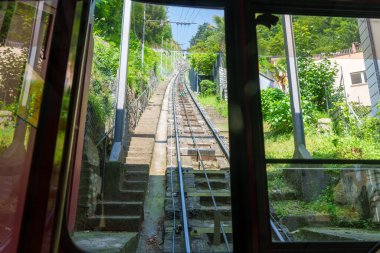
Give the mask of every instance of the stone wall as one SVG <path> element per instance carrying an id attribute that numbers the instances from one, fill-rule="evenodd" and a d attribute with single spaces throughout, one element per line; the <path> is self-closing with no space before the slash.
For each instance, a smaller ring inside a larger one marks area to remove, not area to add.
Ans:
<path id="1" fill-rule="evenodd" d="M 101 185 L 102 181 L 100 175 L 100 159 L 99 152 L 92 139 L 87 135 L 85 136 L 84 145 L 83 156 L 81 172 L 80 177 L 80 182 L 79 191 L 77 212 L 76 227 L 79 230 L 85 229 L 86 225 L 86 221 L 87 217 L 94 215 L 96 206 L 97 199 L 100 197 L 101 191 Z"/>

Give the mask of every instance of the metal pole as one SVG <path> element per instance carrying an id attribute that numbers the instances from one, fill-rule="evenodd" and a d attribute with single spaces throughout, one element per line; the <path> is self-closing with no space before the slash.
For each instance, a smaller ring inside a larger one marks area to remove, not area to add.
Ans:
<path id="1" fill-rule="evenodd" d="M 283 15 L 283 27 L 285 39 L 285 48 L 287 64 L 290 97 L 292 116 L 293 129 L 295 150 L 294 157 L 297 158 L 311 158 L 310 154 L 306 149 L 306 145 L 305 141 L 304 130 L 302 115 L 301 101 L 297 68 L 296 55 L 294 39 L 292 23 L 292 17 L 289 15 Z"/>
<path id="2" fill-rule="evenodd" d="M 163 75 L 163 70 L 162 72 L 163 65 L 162 67 L 163 53 L 163 38 L 162 36 L 161 43 L 161 47 L 160 62 L 160 71 L 162 77 Z"/>
<path id="3" fill-rule="evenodd" d="M 141 57 L 142 67 L 144 67 L 144 52 L 145 36 L 145 30 L 146 14 L 146 4 L 144 4 L 143 19 L 143 26 L 142 43 L 142 48 Z"/>
<path id="4" fill-rule="evenodd" d="M 165 71 L 166 76 L 168 72 L 168 54 L 167 56 L 168 52 L 167 39 L 166 41 L 166 49 L 165 53 L 166 59 L 166 64 L 165 64 L 166 66 Z"/>
<path id="5" fill-rule="evenodd" d="M 122 33 L 121 36 L 121 45 L 120 64 L 118 78 L 118 86 L 117 103 L 115 123 L 114 140 L 110 156 L 110 161 L 119 161 L 122 149 L 123 127 L 124 109 L 126 92 L 128 65 L 129 38 L 130 23 L 131 15 L 131 0 L 124 0 L 123 9 Z"/>

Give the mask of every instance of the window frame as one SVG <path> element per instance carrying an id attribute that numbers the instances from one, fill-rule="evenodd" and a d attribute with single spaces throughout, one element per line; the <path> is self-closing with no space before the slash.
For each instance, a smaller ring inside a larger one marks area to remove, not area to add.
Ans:
<path id="1" fill-rule="evenodd" d="M 368 84 L 367 83 L 365 70 L 362 71 L 357 71 L 349 73 L 350 74 L 351 84 L 352 87 L 360 86 Z M 355 83 L 352 82 L 352 77 L 353 73 L 355 76 L 355 74 L 359 74 L 360 76 L 361 82 Z"/>
<path id="2" fill-rule="evenodd" d="M 315 159 L 311 160 L 305 159 L 265 159 L 264 140 L 262 139 L 256 142 L 253 153 L 257 159 L 256 168 L 261 171 L 255 173 L 259 175 L 256 179 L 255 185 L 257 188 L 257 194 L 258 203 L 265 203 L 259 206 L 259 229 L 262 233 L 259 237 L 260 247 L 260 252 L 344 252 L 361 252 L 365 253 L 372 249 L 376 242 L 298 242 L 282 243 L 272 242 L 269 220 L 269 207 L 268 192 L 266 174 L 266 164 L 276 163 L 293 164 L 373 164 L 380 165 L 380 160 L 360 160 L 338 159 Z M 380 1 L 378 4 L 368 2 L 365 6 L 358 6 L 360 1 L 330 2 L 324 0 L 317 4 L 292 0 L 285 3 L 277 0 L 271 0 L 267 1 L 261 0 L 254 0 L 251 7 L 254 11 L 253 16 L 257 13 L 267 13 L 297 15 L 324 16 L 336 16 L 362 18 L 379 18 Z M 259 137 L 263 137 L 262 126 L 262 114 L 252 122 L 252 131 L 261 132 Z M 260 93 L 258 92 L 255 99 L 255 105 L 250 105 L 261 112 Z M 257 47 L 256 31 L 252 43 Z M 258 71 L 254 74 L 258 75 Z M 257 62 L 259 57 L 256 57 Z M 266 182 L 259 182 L 263 180 Z"/>
<path id="3" fill-rule="evenodd" d="M 186 0 L 152 0 L 143 2 L 155 4 L 177 5 L 191 7 L 210 7 L 225 8 L 227 57 L 230 59 L 227 63 L 229 89 L 229 125 L 234 125 L 232 118 L 242 120 L 244 124 L 230 130 L 231 160 L 231 184 L 234 252 L 366 252 L 373 247 L 374 243 L 271 243 L 269 220 L 268 198 L 265 165 L 271 161 L 265 158 L 259 83 L 257 44 L 256 32 L 253 18 L 255 13 L 264 13 L 319 15 L 354 16 L 380 18 L 380 3 L 375 3 L 370 0 L 329 1 L 325 0 L 313 2 L 308 2 L 300 0 L 247 0 L 227 1 L 219 0 L 215 1 L 199 0 L 190 1 Z M 58 82 L 55 89 L 44 91 L 43 107 L 41 114 L 40 125 L 48 126 L 47 133 L 52 139 L 46 139 L 46 133 L 38 130 L 31 172 L 32 177 L 29 181 L 25 210 L 22 235 L 25 240 L 20 240 L 20 251 L 26 252 L 41 247 L 41 235 L 34 232 L 36 227 L 44 227 L 43 217 L 36 214 L 34 199 L 48 202 L 48 196 L 38 197 L 38 193 L 43 193 L 52 186 L 51 177 L 45 171 L 52 171 L 51 160 L 54 155 L 50 151 L 47 155 L 43 150 L 54 150 L 55 138 L 58 132 L 59 113 L 50 115 L 51 111 L 60 111 L 60 101 L 53 101 L 48 98 L 48 94 L 54 94 L 60 100 L 63 96 L 66 63 L 65 58 L 68 54 L 67 48 L 53 53 L 55 48 L 70 38 L 70 31 L 66 27 L 73 21 L 71 5 L 76 0 L 57 0 L 61 6 L 53 29 L 63 29 L 64 34 L 54 31 L 51 53 L 49 62 L 56 62 L 61 71 L 53 71 L 53 67 L 49 66 L 46 83 Z M 353 163 L 353 160 L 315 160 L 311 161 L 287 159 L 282 159 L 275 162 L 290 163 L 332 163 L 336 162 Z M 63 225 L 62 227 L 61 246 L 63 252 L 75 252 L 68 249 L 73 246 Z M 72 148 L 65 144 L 65 151 L 62 161 L 68 164 L 69 150 Z M 73 84 L 73 92 L 79 92 L 79 78 L 75 78 Z M 380 164 L 380 160 L 361 160 L 360 164 Z M 73 119 L 75 105 L 71 104 L 69 119 Z M 64 191 L 66 182 L 60 181 L 57 188 Z M 68 122 L 68 132 L 73 132 L 75 127 Z M 79 73 L 82 67 L 79 63 L 75 68 L 75 73 Z M 68 172 L 73 167 L 62 169 L 61 176 Z M 79 40 L 83 40 L 87 34 L 81 32 Z M 82 22 L 87 22 L 88 16 L 82 15 Z M 64 200 L 60 197 L 58 205 L 63 205 Z M 83 48 L 83 44 L 79 43 L 78 47 Z M 37 175 L 46 175 L 39 179 Z M 42 179 L 43 185 L 37 185 Z M 41 217 L 35 221 L 35 216 Z M 39 239 L 34 242 L 33 238 Z"/>

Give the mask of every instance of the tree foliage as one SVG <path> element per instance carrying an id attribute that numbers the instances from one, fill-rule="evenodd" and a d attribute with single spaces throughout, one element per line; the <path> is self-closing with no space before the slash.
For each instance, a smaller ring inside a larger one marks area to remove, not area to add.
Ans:
<path id="1" fill-rule="evenodd" d="M 214 31 L 214 27 L 208 23 L 204 22 L 206 23 L 204 23 L 198 27 L 198 29 L 195 35 L 191 38 L 190 42 L 190 46 L 192 47 L 199 43 L 203 41 L 203 42 L 207 40 L 207 38 L 213 35 Z"/>
<path id="2" fill-rule="evenodd" d="M 89 106 L 95 120 L 95 122 L 99 122 L 99 126 L 95 132 L 102 131 L 105 122 L 112 117 L 114 110 L 116 88 L 117 72 L 119 68 L 120 52 L 120 43 L 122 24 L 123 1 L 115 0 L 104 0 L 100 1 L 96 1 L 95 12 L 94 35 L 94 55 L 92 68 L 91 83 L 89 95 Z M 144 66 L 141 57 L 144 8 L 144 4 L 133 2 L 132 9 L 129 47 L 128 70 L 128 85 L 133 94 L 137 96 L 145 89 L 149 82 L 152 71 L 158 74 L 158 67 L 160 53 L 153 49 L 161 46 L 161 39 L 171 40 L 171 28 L 167 20 L 167 12 L 166 8 L 162 6 L 146 4 L 146 12 L 144 54 Z M 160 22 L 151 22 L 151 20 L 157 20 Z"/>
<path id="3" fill-rule="evenodd" d="M 217 26 L 213 26 L 207 23 L 200 25 L 196 34 L 192 38 L 190 42 L 190 63 L 191 67 L 195 69 L 198 73 L 206 75 L 212 75 L 213 66 L 217 57 L 217 54 L 220 53 L 225 54 L 225 47 L 224 18 L 219 16 L 214 16 L 214 21 Z"/>
<path id="4" fill-rule="evenodd" d="M 351 47 L 352 43 L 360 41 L 358 29 L 358 23 L 356 18 L 332 17 L 297 16 L 296 16 L 293 16 L 293 30 L 295 39 L 297 54 L 299 56 L 304 56 L 306 52 L 308 54 L 330 53 Z M 261 25 L 257 26 L 258 47 L 260 56 L 285 56 L 284 45 L 284 38 L 283 34 L 282 21 L 280 16 L 279 22 L 274 26 L 269 29 Z"/>
<path id="5" fill-rule="evenodd" d="M 95 28 L 94 26 L 95 33 L 103 38 L 107 41 L 115 43 L 118 47 L 120 43 L 120 38 L 122 22 L 123 1 L 115 0 L 104 0 L 102 1 L 97 1 L 95 11 Z M 167 21 L 167 9 L 163 6 L 146 4 L 145 41 L 151 44 L 160 45 L 162 37 L 164 40 L 172 38 L 170 25 Z M 131 31 L 135 36 L 137 38 L 142 39 L 144 19 L 144 4 L 142 3 L 133 2 L 131 20 Z"/>

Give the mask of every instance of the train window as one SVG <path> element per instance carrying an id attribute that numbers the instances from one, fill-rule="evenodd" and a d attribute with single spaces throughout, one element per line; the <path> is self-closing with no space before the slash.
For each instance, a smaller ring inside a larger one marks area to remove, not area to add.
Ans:
<path id="1" fill-rule="evenodd" d="M 78 165 L 72 174 L 81 179 L 77 182 L 73 181 L 69 212 L 69 230 L 76 245 L 84 250 L 93 252 L 124 249 L 131 252 L 232 252 L 232 232 L 230 186 L 226 54 L 223 10 L 164 6 L 133 2 L 130 6 L 126 1 L 106 1 L 96 1 L 92 42 L 93 50 L 87 60 L 92 65 L 89 80 L 87 111 L 80 138 L 83 145 Z"/>
<path id="2" fill-rule="evenodd" d="M 24 205 L 24 201 L 36 131 L 38 127 L 39 112 L 47 66 L 46 61 L 48 55 L 52 23 L 53 5 L 50 1 L 0 1 L 0 8 L 0 189 L 0 252 L 16 252 L 17 244 Z"/>
<path id="3" fill-rule="evenodd" d="M 378 63 L 380 42 L 380 19 L 362 18 L 258 14 L 256 19 L 262 23 L 256 27 L 259 53 L 261 101 L 262 109 L 270 223 L 273 242 L 347 242 L 380 241 L 378 227 L 380 223 L 378 195 L 380 155 L 379 136 L 380 124 L 378 111 L 380 75 Z M 278 22 L 266 22 L 262 20 L 273 20 Z"/>

